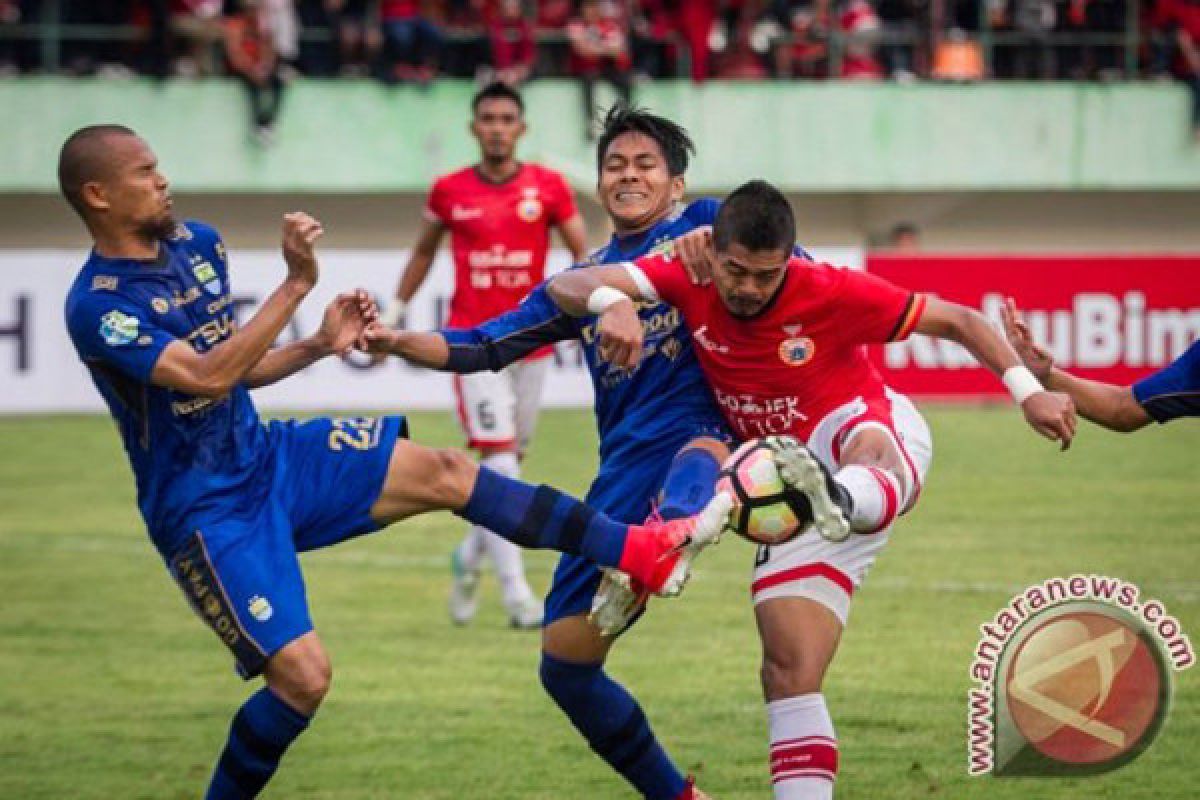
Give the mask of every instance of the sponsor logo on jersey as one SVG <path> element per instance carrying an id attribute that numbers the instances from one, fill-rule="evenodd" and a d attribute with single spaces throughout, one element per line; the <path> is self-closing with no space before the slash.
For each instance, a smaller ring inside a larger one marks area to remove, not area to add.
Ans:
<path id="1" fill-rule="evenodd" d="M 160 297 L 154 297 L 151 301 L 151 306 L 154 311 L 160 314 L 165 314 L 169 312 L 171 306 L 169 301 L 167 299 Z"/>
<path id="2" fill-rule="evenodd" d="M 139 332 L 140 323 L 138 318 L 114 309 L 108 312 L 101 317 L 99 332 L 106 344 L 113 347 L 124 346 L 137 340 Z"/>
<path id="3" fill-rule="evenodd" d="M 193 302 L 202 296 L 202 291 L 197 287 L 193 286 L 188 288 L 185 292 L 181 293 L 177 290 L 173 293 L 172 302 L 175 307 L 180 307 L 189 304 Z"/>
<path id="4" fill-rule="evenodd" d="M 264 596 L 256 595 L 250 598 L 248 605 L 248 609 L 252 616 L 260 622 L 266 622 L 270 620 L 273 615 L 273 609 L 269 601 Z"/>
<path id="5" fill-rule="evenodd" d="M 812 359 L 815 349 L 815 345 L 812 339 L 808 337 L 796 337 L 786 339 L 779 344 L 779 357 L 788 366 L 801 366 L 807 363 Z"/>
<path id="6" fill-rule="evenodd" d="M 219 317 L 211 320 L 193 330 L 186 338 L 192 344 L 194 348 L 200 351 L 202 346 L 210 347 L 231 336 L 237 329 L 236 321 L 230 313 L 226 313 Z"/>
<path id="7" fill-rule="evenodd" d="M 659 352 L 665 357 L 673 361 L 679 356 L 682 351 L 682 344 L 677 337 L 672 336 L 665 339 L 659 347 Z"/>
<path id="8" fill-rule="evenodd" d="M 225 262 L 228 262 L 227 252 L 223 242 L 217 241 L 214 246 L 215 253 L 220 261 Z"/>
<path id="9" fill-rule="evenodd" d="M 464 221 L 483 217 L 483 210 L 480 208 L 468 208 L 455 204 L 451 210 L 451 219 L 454 221 Z"/>
<path id="10" fill-rule="evenodd" d="M 214 267 L 207 261 L 197 256 L 193 257 L 192 268 L 192 272 L 196 279 L 207 292 L 211 294 L 216 295 L 221 293 L 221 282 Z"/>
<path id="11" fill-rule="evenodd" d="M 91 286 L 92 291 L 98 291 L 102 290 L 111 291 L 115 291 L 118 286 L 118 278 L 114 276 L 104 275 L 96 275 L 93 279 Z"/>
<path id="12" fill-rule="evenodd" d="M 203 410 L 209 407 L 215 402 L 212 398 L 204 397 L 196 397 L 185 401 L 174 401 L 171 405 L 172 412 L 177 416 L 186 416 Z"/>
<path id="13" fill-rule="evenodd" d="M 706 350 L 723 354 L 729 353 L 729 347 L 718 343 L 709 338 L 707 325 L 703 325 L 693 332 L 693 338 Z"/>

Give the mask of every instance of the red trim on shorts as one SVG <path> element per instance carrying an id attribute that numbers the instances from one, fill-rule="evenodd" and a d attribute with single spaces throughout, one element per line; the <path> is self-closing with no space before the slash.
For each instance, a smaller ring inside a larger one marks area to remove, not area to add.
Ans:
<path id="1" fill-rule="evenodd" d="M 898 491 L 894 478 L 884 471 L 875 467 L 866 467 L 880 486 L 884 496 L 884 508 L 879 524 L 865 533 L 872 534 L 879 533 L 887 528 L 896 519 L 899 504 Z"/>
<path id="2" fill-rule="evenodd" d="M 822 577 L 836 584 L 845 591 L 847 595 L 853 595 L 854 585 L 849 576 L 832 565 L 824 562 L 805 564 L 763 577 L 753 582 L 751 589 L 754 594 L 781 584 L 813 577 Z"/>
<path id="3" fill-rule="evenodd" d="M 831 442 L 831 453 L 836 464 L 840 467 L 843 445 L 858 424 L 874 421 L 882 425 L 891 433 L 895 444 L 908 468 L 911 478 L 910 495 L 907 502 L 899 510 L 898 514 L 903 514 L 915 506 L 922 490 L 921 478 L 913 460 L 895 426 L 890 396 L 885 398 L 889 404 L 886 414 L 869 403 L 867 409 L 850 419 L 840 427 Z"/>

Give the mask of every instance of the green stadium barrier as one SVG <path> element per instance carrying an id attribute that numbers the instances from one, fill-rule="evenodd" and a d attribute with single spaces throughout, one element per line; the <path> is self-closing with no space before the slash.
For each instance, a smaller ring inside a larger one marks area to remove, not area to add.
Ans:
<path id="1" fill-rule="evenodd" d="M 859 192 L 966 190 L 1168 190 L 1200 188 L 1200 149 L 1192 144 L 1186 91 L 1173 84 L 994 83 L 973 86 L 815 83 L 706 84 L 668 82 L 639 86 L 636 100 L 687 125 L 702 150 L 688 181 L 696 191 L 720 191 L 753 176 L 765 177 L 793 192 Z M 426 89 L 382 86 L 370 81 L 300 81 L 287 93 L 276 145 L 265 149 L 252 142 L 242 88 L 230 81 L 176 81 L 23 78 L 0 81 L 0 192 L 55 192 L 54 166 L 61 141 L 72 129 L 94 122 L 124 122 L 152 142 L 177 190 L 213 192 L 422 192 L 436 175 L 475 159 L 476 151 L 466 129 L 471 83 L 443 81 Z M 529 131 L 521 153 L 561 170 L 580 187 L 594 183 L 594 154 L 584 137 L 578 86 L 568 81 L 540 81 L 527 88 Z"/>

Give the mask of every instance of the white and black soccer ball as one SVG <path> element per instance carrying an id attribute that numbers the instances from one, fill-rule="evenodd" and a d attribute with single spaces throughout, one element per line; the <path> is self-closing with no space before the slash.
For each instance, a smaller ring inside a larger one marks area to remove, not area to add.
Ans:
<path id="1" fill-rule="evenodd" d="M 787 487 L 780 476 L 772 451 L 762 439 L 752 439 L 744 443 L 727 459 L 722 468 L 716 490 L 728 493 L 734 501 L 729 523 L 730 529 L 752 542 L 765 545 L 778 545 L 797 536 L 811 520 L 811 505 L 804 495 Z"/>

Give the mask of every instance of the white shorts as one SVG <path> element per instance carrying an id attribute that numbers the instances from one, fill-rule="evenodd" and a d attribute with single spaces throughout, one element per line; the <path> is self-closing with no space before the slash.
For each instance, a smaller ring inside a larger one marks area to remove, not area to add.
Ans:
<path id="1" fill-rule="evenodd" d="M 483 372 L 454 376 L 454 385 L 459 419 L 471 448 L 501 448 L 515 445 L 518 452 L 524 452 L 532 437 L 536 423 L 545 376 L 551 359 L 543 357 L 514 363 L 498 372 Z"/>
<path id="2" fill-rule="evenodd" d="M 806 597 L 828 607 L 846 625 L 852 593 L 862 582 L 878 554 L 888 542 L 891 526 L 885 530 L 871 534 L 852 533 L 843 543 L 830 542 L 811 529 L 783 545 L 759 548 L 753 574 L 752 595 L 755 604 L 779 597 Z M 904 458 L 910 487 L 908 507 L 913 504 L 932 462 L 932 441 L 929 429 L 917 410 L 905 396 L 888 390 L 886 406 L 870 406 L 860 398 L 836 409 L 818 423 L 807 444 L 814 455 L 834 472 L 840 466 L 838 459 L 844 446 L 857 432 L 869 428 L 882 429 L 892 437 Z"/>

